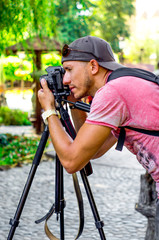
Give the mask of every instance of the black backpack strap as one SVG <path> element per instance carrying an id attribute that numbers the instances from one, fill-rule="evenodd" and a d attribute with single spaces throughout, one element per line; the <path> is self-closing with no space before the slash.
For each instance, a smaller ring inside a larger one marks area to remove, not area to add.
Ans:
<path id="1" fill-rule="evenodd" d="M 158 84 L 159 86 L 159 77 L 154 74 L 153 73 L 142 69 L 136 68 L 131 68 L 123 67 L 118 69 L 117 69 L 110 74 L 107 81 L 108 82 L 114 79 L 125 76 L 132 76 L 144 79 Z"/>
<path id="2" fill-rule="evenodd" d="M 119 151 L 122 151 L 124 144 L 126 134 L 125 129 L 126 128 L 121 127 L 119 136 L 116 148 L 115 149 Z"/>
<path id="3" fill-rule="evenodd" d="M 120 132 L 116 148 L 114 149 L 121 151 L 122 151 L 124 144 L 126 133 L 125 128 L 135 131 L 145 134 L 153 136 L 155 136 L 159 137 L 159 131 L 151 130 L 142 129 L 130 127 L 131 126 L 126 126 L 124 127 L 118 127 L 120 128 Z"/>

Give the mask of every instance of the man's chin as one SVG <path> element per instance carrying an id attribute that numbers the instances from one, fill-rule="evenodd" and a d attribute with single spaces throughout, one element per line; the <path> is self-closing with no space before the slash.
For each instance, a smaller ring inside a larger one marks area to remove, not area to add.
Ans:
<path id="1" fill-rule="evenodd" d="M 80 100 L 85 97 L 87 96 L 84 94 L 83 95 L 81 91 L 81 93 L 79 92 L 76 92 L 72 93 L 75 99 Z"/>
<path id="2" fill-rule="evenodd" d="M 77 100 L 81 100 L 83 97 L 84 96 L 74 95 L 74 98 Z"/>

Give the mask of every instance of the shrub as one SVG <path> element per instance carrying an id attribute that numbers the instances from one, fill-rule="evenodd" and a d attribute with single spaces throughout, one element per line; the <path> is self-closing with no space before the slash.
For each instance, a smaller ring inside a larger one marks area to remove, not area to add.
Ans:
<path id="1" fill-rule="evenodd" d="M 3 69 L 4 75 L 6 80 L 12 80 L 10 81 L 21 80 L 23 77 L 23 80 L 27 80 L 32 81 L 31 77 L 30 77 L 29 73 L 32 72 L 32 63 L 30 61 L 26 60 L 24 60 L 22 61 L 19 57 L 15 56 L 8 56 L 10 57 L 3 58 Z M 25 75 L 20 75 L 21 70 L 22 71 L 24 71 L 23 74 L 26 73 Z M 17 72 L 16 74 L 17 70 L 19 70 L 18 73 Z"/>
<path id="2" fill-rule="evenodd" d="M 9 108 L 5 106 L 1 106 L 3 107 L 0 107 L 0 124 L 9 125 L 31 125 L 31 123 L 28 118 L 28 113 L 26 112 L 24 112 L 18 109 L 9 109 Z"/>
<path id="3" fill-rule="evenodd" d="M 44 70 L 49 66 L 61 66 L 61 56 L 57 55 L 59 54 L 53 53 L 51 54 L 43 54 L 42 57 L 43 66 Z"/>
<path id="4" fill-rule="evenodd" d="M 38 146 L 40 138 L 38 137 L 32 137 L 20 136 L 9 134 L 0 134 L 0 166 L 11 165 L 15 165 L 20 164 L 26 162 L 26 163 L 32 161 Z"/>

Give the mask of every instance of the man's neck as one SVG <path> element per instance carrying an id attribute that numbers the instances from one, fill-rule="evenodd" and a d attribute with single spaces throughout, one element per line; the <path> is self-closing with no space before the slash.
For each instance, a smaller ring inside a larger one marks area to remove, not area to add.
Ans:
<path id="1" fill-rule="evenodd" d="M 107 80 L 108 77 L 111 71 L 107 69 L 102 68 L 102 72 L 101 70 L 97 76 L 96 75 L 95 81 L 95 85 L 93 91 L 92 96 L 94 96 L 96 92 L 97 91 L 106 84 Z"/>

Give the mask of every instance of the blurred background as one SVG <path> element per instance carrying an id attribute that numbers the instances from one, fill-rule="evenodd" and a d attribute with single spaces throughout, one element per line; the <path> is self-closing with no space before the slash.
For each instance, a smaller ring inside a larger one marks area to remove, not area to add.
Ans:
<path id="1" fill-rule="evenodd" d="M 23 166 L 23 164 L 31 163 L 37 149 L 42 131 L 43 125 L 41 118 L 41 108 L 37 98 L 37 92 L 40 87 L 39 78 L 41 75 L 46 74 L 45 69 L 49 66 L 57 66 L 61 65 L 61 49 L 64 43 L 68 44 L 78 38 L 88 35 L 100 37 L 109 42 L 114 52 L 116 60 L 126 66 L 131 67 L 139 67 L 159 75 L 159 0 L 52 0 L 1 0 L 0 3 L 0 167 L 1 207 L 1 237 L 5 239 L 9 228 L 8 223 L 18 197 L 17 190 L 22 191 L 21 185 L 30 166 L 19 169 L 15 168 L 11 171 L 1 171 L 18 166 Z M 135 211 L 134 204 L 137 201 L 139 193 L 139 180 L 143 170 L 138 169 L 137 161 L 131 162 L 133 155 L 129 156 L 127 151 L 123 158 L 115 151 L 111 151 L 105 164 L 105 157 L 96 169 L 96 175 L 93 175 L 93 185 L 102 214 L 106 214 L 108 233 L 111 239 L 143 239 L 146 229 L 151 229 L 154 235 L 152 224 L 155 220 L 152 218 L 148 219 L 148 226 L 145 217 Z M 25 229 L 25 222 L 19 239 L 31 239 L 24 236 L 26 232 L 34 239 L 33 233 L 44 239 L 43 235 L 35 229 L 35 225 L 30 228 L 35 209 L 38 218 L 42 215 L 41 209 L 45 210 L 41 197 L 46 197 L 44 202 L 51 198 L 50 194 L 52 187 L 50 180 L 54 174 L 52 172 L 46 177 L 52 167 L 49 161 L 42 169 L 37 180 L 38 188 L 34 187 L 40 193 L 39 198 L 37 192 L 33 191 L 36 197 L 31 203 L 31 207 L 29 211 L 29 218 L 26 210 L 29 227 Z M 51 159 L 54 159 L 55 153 L 50 142 L 48 142 L 49 154 L 52 154 Z M 148 179 L 149 189 L 152 190 L 153 183 Z M 72 201 L 72 188 L 69 184 L 69 193 Z M 104 189 L 102 197 L 99 189 Z M 37 198 L 42 205 L 37 204 Z M 94 233 L 94 224 L 91 232 Z M 73 223 L 75 218 L 72 214 Z M 37 206 L 32 205 L 33 201 Z M 148 195 L 148 199 L 153 197 Z M 74 204 L 70 206 L 74 209 Z M 45 194 L 41 193 L 43 189 Z M 151 240 L 154 239 L 149 235 Z"/>
<path id="2" fill-rule="evenodd" d="M 0 125 L 13 124 L 13 121 L 5 120 L 6 112 L 17 109 L 27 113 L 28 120 L 27 124 L 32 124 L 37 133 L 41 133 L 41 109 L 37 99 L 37 92 L 39 88 L 39 76 L 46 73 L 45 70 L 47 66 L 57 66 L 61 65 L 61 48 L 65 42 L 67 44 L 80 37 L 91 35 L 101 37 L 110 43 L 113 49 L 117 61 L 127 66 L 134 67 L 139 67 L 158 74 L 159 62 L 159 4 L 158 0 L 123 0 L 119 1 L 113 0 L 78 0 L 52 0 L 48 1 L 44 0 L 15 0 L 1 0 L 0 5 L 0 79 Z"/>

